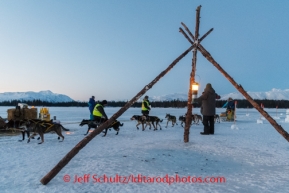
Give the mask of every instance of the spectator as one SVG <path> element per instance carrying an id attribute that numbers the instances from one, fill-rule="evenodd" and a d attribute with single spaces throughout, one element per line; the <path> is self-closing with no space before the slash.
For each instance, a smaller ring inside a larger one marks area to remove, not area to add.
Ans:
<path id="1" fill-rule="evenodd" d="M 93 114 L 93 110 L 96 104 L 95 99 L 95 98 L 93 95 L 89 100 L 88 105 L 90 113 L 90 120 L 93 120 L 94 119 Z"/>
<path id="2" fill-rule="evenodd" d="M 216 111 L 215 109 L 216 103 L 216 99 L 218 99 L 221 97 L 215 93 L 215 91 L 210 83 L 208 83 L 205 88 L 203 94 L 196 100 L 202 103 L 201 110 L 202 115 L 203 113 L 203 118 L 204 132 L 202 132 L 199 134 L 205 135 L 214 134 L 214 116 Z"/>

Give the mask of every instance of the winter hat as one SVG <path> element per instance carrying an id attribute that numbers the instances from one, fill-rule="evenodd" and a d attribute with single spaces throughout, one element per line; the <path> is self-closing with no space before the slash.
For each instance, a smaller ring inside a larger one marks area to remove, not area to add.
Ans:
<path id="1" fill-rule="evenodd" d="M 103 104 L 107 104 L 107 100 L 103 100 L 102 103 Z"/>
<path id="2" fill-rule="evenodd" d="M 148 99 L 149 97 L 147 95 L 143 98 Z"/>
<path id="3" fill-rule="evenodd" d="M 92 96 L 92 98 L 95 98 L 95 96 Z"/>

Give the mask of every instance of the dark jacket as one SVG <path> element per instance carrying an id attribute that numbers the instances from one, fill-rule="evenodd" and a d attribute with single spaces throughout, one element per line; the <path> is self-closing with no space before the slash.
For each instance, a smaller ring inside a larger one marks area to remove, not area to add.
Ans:
<path id="1" fill-rule="evenodd" d="M 92 98 L 90 98 L 88 104 L 90 113 L 92 114 L 94 108 L 96 104 L 95 100 Z"/>
<path id="2" fill-rule="evenodd" d="M 214 89 L 210 86 L 207 85 L 202 95 L 198 98 L 197 97 L 197 101 L 202 103 L 201 109 L 201 113 L 205 116 L 214 116 L 216 112 L 215 107 L 216 103 L 216 99 L 220 98 L 219 95 L 216 94 Z"/>
<path id="3" fill-rule="evenodd" d="M 223 108 L 227 108 L 227 110 L 235 110 L 235 104 L 233 100 L 229 100 L 231 101 L 227 101 L 223 106 Z"/>

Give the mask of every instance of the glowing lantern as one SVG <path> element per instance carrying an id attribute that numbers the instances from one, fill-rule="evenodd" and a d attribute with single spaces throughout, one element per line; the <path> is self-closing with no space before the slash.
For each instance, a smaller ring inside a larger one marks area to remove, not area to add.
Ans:
<path id="1" fill-rule="evenodd" d="M 192 99 L 196 99 L 197 97 L 199 88 L 199 84 L 196 82 L 195 81 L 192 85 Z"/>

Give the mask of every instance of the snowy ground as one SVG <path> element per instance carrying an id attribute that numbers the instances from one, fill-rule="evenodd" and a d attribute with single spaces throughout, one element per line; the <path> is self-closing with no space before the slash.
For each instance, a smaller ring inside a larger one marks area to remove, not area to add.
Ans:
<path id="1" fill-rule="evenodd" d="M 0 171 L 0 192 L 50 192 L 129 192 L 261 192 L 289 192 L 289 144 L 266 120 L 260 119 L 260 114 L 254 109 L 238 109 L 237 116 L 237 121 L 235 125 L 231 122 L 215 123 L 215 135 L 203 136 L 199 134 L 203 129 L 202 125 L 192 125 L 189 143 L 183 143 L 183 128 L 179 125 L 172 127 L 165 128 L 166 120 L 161 123 L 163 130 L 154 131 L 150 130 L 141 131 L 135 129 L 136 121 L 130 121 L 130 117 L 135 114 L 140 114 L 140 108 L 131 108 L 118 119 L 125 124 L 121 129 L 119 135 L 115 135 L 115 131 L 109 131 L 106 137 L 97 136 L 86 146 L 46 185 L 41 185 L 40 180 L 84 137 L 87 127 L 78 126 L 81 120 L 89 117 L 88 108 L 55 108 L 49 108 L 51 117 L 56 116 L 66 128 L 71 130 L 70 134 L 64 133 L 65 138 L 64 142 L 59 143 L 55 134 L 46 134 L 44 144 L 38 145 L 36 138 L 29 143 L 23 142 L 18 142 L 22 135 L 0 136 L 0 154 L 1 158 Z M 225 178 L 226 183 L 172 182 L 170 185 L 160 178 L 167 177 L 177 179 L 176 175 L 182 178 L 190 176 L 192 180 L 197 178 L 203 180 L 207 177 L 214 178 L 221 177 Z M 286 109 L 265 109 L 288 132 L 289 123 L 285 122 L 286 116 Z M 150 113 L 164 119 L 166 113 L 170 113 L 178 117 L 186 113 L 186 109 L 160 108 L 154 108 Z M 126 177 L 131 179 L 128 183 L 95 183 L 96 179 L 105 175 L 109 177 L 122 176 L 121 181 Z M 136 178 L 139 174 L 147 178 L 157 177 L 154 182 L 149 183 L 132 181 L 132 174 Z M 7 117 L 7 107 L 0 107 L 0 117 Z M 105 110 L 110 117 L 120 108 L 109 108 Z M 218 114 L 225 109 L 217 109 Z M 199 113 L 199 108 L 193 111 Z M 75 176 L 79 177 L 75 183 Z"/>

